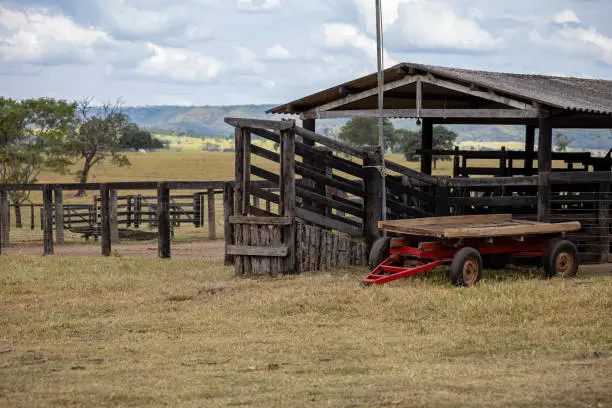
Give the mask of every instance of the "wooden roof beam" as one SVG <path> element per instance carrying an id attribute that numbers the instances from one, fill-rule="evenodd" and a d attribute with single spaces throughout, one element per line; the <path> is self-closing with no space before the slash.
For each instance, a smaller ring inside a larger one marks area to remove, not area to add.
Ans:
<path id="1" fill-rule="evenodd" d="M 416 109 L 383 109 L 383 117 L 426 118 L 433 118 L 448 119 L 452 118 L 463 119 L 534 119 L 539 117 L 539 111 L 534 109 L 527 109 L 523 110 L 515 109 L 421 109 L 419 113 Z M 377 117 L 377 109 L 368 109 L 366 110 L 342 110 L 311 112 L 306 112 L 301 114 L 301 119 L 323 119 L 342 118 L 365 117 Z"/>

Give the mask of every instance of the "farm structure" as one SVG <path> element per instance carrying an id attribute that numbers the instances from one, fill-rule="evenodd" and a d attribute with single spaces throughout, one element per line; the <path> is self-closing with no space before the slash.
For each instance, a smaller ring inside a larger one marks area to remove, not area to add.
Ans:
<path id="1" fill-rule="evenodd" d="M 612 81 L 608 81 L 485 72 L 404 63 L 385 70 L 384 116 L 390 118 L 414 118 L 422 123 L 421 168 L 418 172 L 383 158 L 380 147 L 353 147 L 316 133 L 316 120 L 333 118 L 375 117 L 377 113 L 377 78 L 374 74 L 345 83 L 272 109 L 268 113 L 299 115 L 303 126 L 297 126 L 294 120 L 266 120 L 227 118 L 225 122 L 235 127 L 236 159 L 235 212 L 242 217 L 269 217 L 275 215 L 253 207 L 254 200 L 265 199 L 278 204 L 280 216 L 287 218 L 282 235 L 284 251 L 279 252 L 286 262 L 284 272 L 296 271 L 296 229 L 291 219 L 358 239 L 363 237 L 368 249 L 380 235 L 382 185 L 386 187 L 386 214 L 388 220 L 480 214 L 511 214 L 518 220 L 547 222 L 579 221 L 583 227 L 578 231 L 568 232 L 567 238 L 577 245 L 581 263 L 610 262 L 612 159 L 610 153 L 601 158 L 588 153 L 553 153 L 552 136 L 554 128 L 612 128 Z M 476 152 L 455 150 L 441 151 L 433 149 L 433 124 L 505 124 L 525 126 L 525 151 Z M 449 155 L 454 157 L 454 177 L 432 176 L 432 162 L 435 155 Z M 499 167 L 468 167 L 468 160 L 487 157 L 499 159 Z M 280 155 L 251 143 L 254 136 L 280 144 Z M 252 164 L 252 154 L 279 164 L 277 173 Z M 253 185 L 254 179 L 264 179 L 281 194 Z M 246 257 L 258 251 L 254 242 L 250 241 L 240 251 Z M 239 274 L 256 273 L 241 265 L 236 266 Z M 228 245 L 235 246 L 236 237 L 226 237 Z M 244 234 L 237 225 L 231 233 L 238 235 Z"/>

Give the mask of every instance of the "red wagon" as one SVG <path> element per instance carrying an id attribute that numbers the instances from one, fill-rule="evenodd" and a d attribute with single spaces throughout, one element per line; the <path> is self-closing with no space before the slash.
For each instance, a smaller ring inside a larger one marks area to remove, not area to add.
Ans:
<path id="1" fill-rule="evenodd" d="M 364 284 L 382 284 L 398 279 L 433 270 L 441 265 L 450 264 L 451 280 L 454 285 L 471 286 L 481 279 L 483 268 L 500 269 L 505 266 L 510 256 L 541 257 L 545 273 L 549 276 L 559 275 L 568 277 L 576 274 L 579 264 L 576 245 L 564 238 L 567 232 L 579 230 L 581 226 L 579 222 L 545 223 L 513 219 L 511 215 L 504 214 L 461 216 L 385 221 L 379 222 L 379 228 L 400 237 L 393 238 L 381 238 L 374 243 L 370 255 L 371 272 L 362 280 Z"/>

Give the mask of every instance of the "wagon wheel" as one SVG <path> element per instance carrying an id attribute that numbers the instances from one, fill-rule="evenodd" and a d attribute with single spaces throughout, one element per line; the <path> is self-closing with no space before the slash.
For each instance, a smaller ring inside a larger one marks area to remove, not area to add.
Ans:
<path id="1" fill-rule="evenodd" d="M 390 252 L 391 238 L 387 237 L 381 237 L 376 240 L 373 244 L 369 254 L 368 263 L 371 271 L 376 268 L 376 267 L 390 256 Z"/>
<path id="2" fill-rule="evenodd" d="M 457 252 L 453 258 L 451 266 L 451 280 L 454 285 L 459 286 L 464 286 L 469 287 L 474 285 L 481 279 L 482 275 L 483 263 L 480 254 L 474 248 L 466 247 Z"/>
<path id="3" fill-rule="evenodd" d="M 566 277 L 572 277 L 576 275 L 579 265 L 578 252 L 576 247 L 572 242 L 565 240 L 557 240 L 559 241 L 554 241 L 548 249 L 543 259 L 543 264 L 546 276 L 550 277 L 557 276 L 565 278 Z"/>

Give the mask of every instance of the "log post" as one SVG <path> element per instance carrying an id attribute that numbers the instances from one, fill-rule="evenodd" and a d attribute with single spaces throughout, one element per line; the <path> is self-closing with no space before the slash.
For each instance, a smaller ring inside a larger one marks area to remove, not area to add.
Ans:
<path id="1" fill-rule="evenodd" d="M 215 198 L 214 189 L 210 188 L 212 189 L 208 189 L 207 195 L 208 217 L 208 234 L 210 240 L 216 240 L 216 229 Z"/>
<path id="2" fill-rule="evenodd" d="M 119 243 L 119 233 L 118 210 L 118 206 L 117 189 L 111 189 L 109 193 L 110 195 L 110 211 L 111 233 L 111 239 L 113 243 Z"/>
<path id="3" fill-rule="evenodd" d="M 63 197 L 63 193 L 62 188 L 56 187 L 54 191 L 55 207 L 55 223 L 56 243 L 60 245 L 64 243 L 64 214 Z"/>
<path id="4" fill-rule="evenodd" d="M 441 184 L 437 184 L 434 189 L 435 195 L 435 211 L 434 213 L 436 217 L 446 216 L 450 216 L 449 193 L 449 189 L 447 185 Z"/>
<path id="5" fill-rule="evenodd" d="M 460 176 L 460 160 L 459 147 L 455 145 L 455 151 L 453 161 L 453 177 L 455 177 L 455 178 Z"/>
<path id="6" fill-rule="evenodd" d="M 200 193 L 194 193 L 193 198 L 193 205 L 194 213 L 193 220 L 194 226 L 199 229 L 202 225 L 201 212 L 201 198 Z"/>
<path id="7" fill-rule="evenodd" d="M 9 208 L 9 204 L 8 193 L 6 189 L 0 187 L 0 225 L 1 223 L 0 243 L 6 246 L 10 243 L 10 227 Z"/>
<path id="8" fill-rule="evenodd" d="M 506 177 L 508 176 L 507 169 L 507 152 L 505 146 L 502 146 L 501 150 L 500 163 L 500 176 L 502 177 Z"/>
<path id="9" fill-rule="evenodd" d="M 43 186 L 43 199 L 44 217 L 43 221 L 44 229 L 43 231 L 44 255 L 52 255 L 54 251 L 53 242 L 53 185 L 48 184 Z"/>
<path id="10" fill-rule="evenodd" d="M 127 219 L 126 224 L 128 228 L 131 227 L 132 223 L 133 205 L 133 196 L 128 196 L 127 199 Z"/>
<path id="11" fill-rule="evenodd" d="M 302 121 L 302 127 L 307 130 L 314 132 L 316 131 L 316 119 L 306 119 Z M 309 154 L 304 154 L 303 159 L 303 163 L 308 166 L 315 167 L 315 159 L 313 155 Z M 315 188 L 316 184 L 314 180 L 303 178 L 302 182 L 303 182 L 306 187 L 310 187 Z M 320 207 L 315 206 L 311 199 L 304 198 L 303 201 L 305 206 L 310 207 L 314 207 L 320 211 Z M 303 139 L 302 142 L 306 145 L 312 147 L 316 146 L 314 140 L 308 139 Z"/>
<path id="12" fill-rule="evenodd" d="M 422 153 L 421 160 L 421 171 L 423 174 L 432 175 L 432 155 L 430 151 L 433 149 L 433 122 L 429 119 L 422 119 L 422 140 L 421 149 L 429 152 Z"/>
<path id="13" fill-rule="evenodd" d="M 538 146 L 538 171 L 539 175 L 538 192 L 538 221 L 543 222 L 549 222 L 551 206 L 550 197 L 551 192 L 548 175 L 552 168 L 552 129 L 550 117 L 550 113 L 546 110 L 542 110 L 540 114 L 541 115 L 539 121 L 540 127 Z"/>
<path id="14" fill-rule="evenodd" d="M 235 127 L 235 143 L 236 147 L 235 164 L 235 176 L 236 180 L 235 191 L 235 213 L 241 215 L 248 215 L 248 212 L 250 204 L 250 193 L 248 187 L 250 183 L 250 132 L 246 129 Z"/>
<path id="15" fill-rule="evenodd" d="M 525 176 L 529 176 L 533 175 L 533 159 L 532 155 L 534 151 L 535 141 L 535 131 L 536 127 L 533 125 L 526 125 L 525 149 L 526 157 L 524 162 Z"/>
<path id="16" fill-rule="evenodd" d="M 111 240 L 111 227 L 110 204 L 110 190 L 108 184 L 101 184 L 100 189 L 100 201 L 101 223 L 101 256 L 110 256 L 112 247 Z"/>
<path id="17" fill-rule="evenodd" d="M 135 198 L 134 213 L 134 227 L 136 228 L 140 228 L 141 219 L 142 215 L 142 197 L 139 193 Z"/>
<path id="18" fill-rule="evenodd" d="M 600 233 L 601 252 L 600 263 L 608 263 L 611 242 L 610 235 L 610 201 L 611 183 L 600 183 L 600 195 L 598 203 L 598 225 Z"/>
<path id="19" fill-rule="evenodd" d="M 380 237 L 380 233 L 378 229 L 378 222 L 380 221 L 382 213 L 382 184 L 384 181 L 378 167 L 382 165 L 382 157 L 380 147 L 365 148 L 364 166 L 365 170 L 364 182 L 365 192 L 364 209 L 365 207 L 364 232 L 368 253 L 373 245 L 374 241 Z"/>
<path id="20" fill-rule="evenodd" d="M 158 254 L 159 258 L 166 259 L 170 258 L 171 254 L 170 220 L 170 216 L 169 212 L 170 208 L 170 194 L 167 182 L 159 182 L 157 188 L 157 216 L 158 238 Z"/>
<path id="21" fill-rule="evenodd" d="M 30 229 L 33 230 L 35 229 L 35 209 L 34 204 L 30 204 Z"/>
<path id="22" fill-rule="evenodd" d="M 280 171 L 280 203 L 279 208 L 280 216 L 289 217 L 295 217 L 296 210 L 295 191 L 295 135 L 293 130 L 286 130 L 281 132 L 280 145 L 281 166 Z M 291 274 L 296 272 L 296 258 L 295 254 L 296 242 L 296 227 L 295 222 L 290 222 L 292 223 L 284 228 L 284 243 L 288 249 L 285 266 L 285 273 Z"/>
<path id="23" fill-rule="evenodd" d="M 225 250 L 225 265 L 234 265 L 234 257 L 228 254 L 228 246 L 234 245 L 234 231 L 231 223 L 230 222 L 230 218 L 234 213 L 234 184 L 231 182 L 227 182 L 224 186 L 223 198 L 224 216 L 224 228 Z"/>

